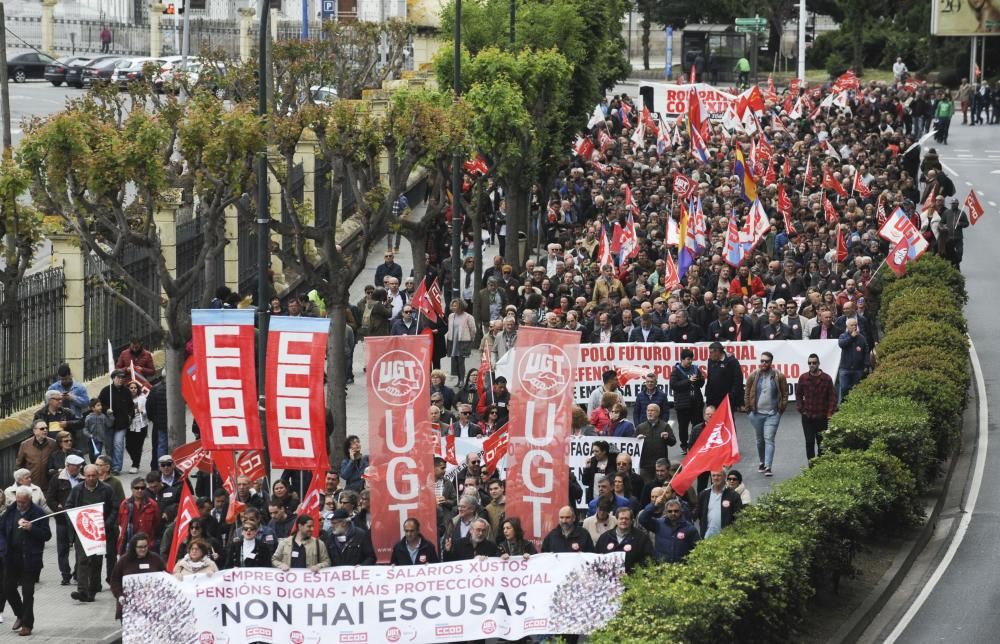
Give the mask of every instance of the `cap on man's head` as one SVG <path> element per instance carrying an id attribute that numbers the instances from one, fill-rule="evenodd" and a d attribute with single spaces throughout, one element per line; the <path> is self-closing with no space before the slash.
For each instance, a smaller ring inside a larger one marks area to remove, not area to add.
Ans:
<path id="1" fill-rule="evenodd" d="M 127 377 L 127 374 L 128 375 L 126 371 L 122 369 L 117 369 L 112 372 L 112 378 L 119 377 Z"/>
<path id="2" fill-rule="evenodd" d="M 172 456 L 168 455 L 161 455 L 158 460 L 158 464 L 161 465 L 173 464 L 173 460 Z"/>
<path id="3" fill-rule="evenodd" d="M 72 465 L 81 466 L 85 463 L 84 459 L 80 456 L 73 454 L 67 456 L 65 462 L 68 465 Z"/>

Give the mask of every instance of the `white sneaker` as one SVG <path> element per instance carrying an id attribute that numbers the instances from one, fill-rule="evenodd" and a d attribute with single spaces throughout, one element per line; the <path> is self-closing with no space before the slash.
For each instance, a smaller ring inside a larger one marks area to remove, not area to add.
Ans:
<path id="1" fill-rule="evenodd" d="M 134 466 L 130 468 L 129 472 L 130 474 L 134 474 L 138 473 L 138 469 Z"/>

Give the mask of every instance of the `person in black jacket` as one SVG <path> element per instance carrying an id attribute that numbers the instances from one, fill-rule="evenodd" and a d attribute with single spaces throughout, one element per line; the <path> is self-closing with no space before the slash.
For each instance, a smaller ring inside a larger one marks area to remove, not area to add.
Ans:
<path id="1" fill-rule="evenodd" d="M 692 349 L 683 349 L 680 355 L 680 361 L 674 365 L 670 375 L 669 385 L 673 396 L 678 425 L 681 451 L 686 454 L 689 444 L 688 430 L 690 426 L 700 421 L 704 404 L 701 388 L 705 385 L 705 380 L 698 367 L 693 364 L 694 355 Z"/>
<path id="2" fill-rule="evenodd" d="M 167 428 L 167 400 L 165 380 L 161 379 L 150 391 L 146 400 L 146 412 L 148 419 L 153 425 L 151 442 L 150 471 L 157 470 L 159 457 L 169 454 Z"/>
<path id="3" fill-rule="evenodd" d="M 636 566 L 655 558 L 654 548 L 649 536 L 644 532 L 635 528 L 633 524 L 633 509 L 625 507 L 616 509 L 616 528 L 603 533 L 598 539 L 595 549 L 596 553 L 605 554 L 618 551 L 625 552 L 625 564 L 626 572 L 632 572 Z"/>
<path id="4" fill-rule="evenodd" d="M 43 562 L 43 546 L 52 536 L 48 518 L 42 518 L 48 513 L 39 506 L 32 503 L 32 490 L 25 485 L 16 490 L 15 501 L 0 518 L 0 554 L 4 568 L 3 593 L 17 619 L 13 626 L 20 636 L 30 635 L 34 625 L 34 587 Z"/>
<path id="5" fill-rule="evenodd" d="M 394 545 L 390 561 L 390 565 L 418 565 L 438 562 L 438 556 L 433 544 L 424 538 L 420 531 L 420 522 L 414 518 L 409 518 L 403 523 L 404 538 Z"/>
<path id="6" fill-rule="evenodd" d="M 494 542 L 486 538 L 490 529 L 489 522 L 482 518 L 477 518 L 473 522 L 466 537 L 455 540 L 450 537 L 445 538 L 445 548 L 444 561 L 452 561 L 469 560 L 479 557 L 494 557 L 499 556 L 499 550 Z"/>
<path id="7" fill-rule="evenodd" d="M 110 451 L 112 458 L 112 473 L 116 476 L 120 475 L 123 464 L 125 444 L 125 437 L 134 417 L 135 409 L 132 397 L 126 384 L 127 372 L 122 369 L 116 369 L 112 374 L 112 384 L 104 387 L 98 397 L 106 413 L 113 416 L 113 434 L 110 438 L 112 443 Z"/>
<path id="8" fill-rule="evenodd" d="M 705 389 L 706 404 L 716 406 L 720 404 L 725 396 L 729 395 L 731 408 L 735 411 L 743 405 L 743 378 L 740 365 L 736 358 L 727 354 L 720 342 L 713 342 L 709 348 L 709 360 L 707 366 L 708 377 Z"/>
<path id="9" fill-rule="evenodd" d="M 242 537 L 232 539 L 225 551 L 224 559 L 219 567 L 224 569 L 254 567 L 271 567 L 271 560 L 274 550 L 262 540 L 258 533 L 258 526 L 251 522 L 244 522 L 241 529 Z"/>
<path id="10" fill-rule="evenodd" d="M 723 529 L 731 524 L 743 506 L 740 494 L 728 487 L 725 482 L 725 471 L 719 470 L 711 472 L 711 486 L 700 493 L 698 499 L 699 526 L 702 538 L 708 538 L 716 535 Z"/>
<path id="11" fill-rule="evenodd" d="M 99 480 L 99 471 L 96 465 L 91 464 L 83 468 L 84 480 L 73 488 L 66 503 L 66 509 L 82 507 L 98 503 L 103 504 L 103 515 L 105 534 L 111 533 L 112 527 L 117 525 L 117 507 L 114 502 L 114 493 L 111 486 Z M 77 591 L 71 593 L 71 598 L 84 602 L 94 602 L 95 594 L 101 590 L 101 570 L 104 558 L 103 554 L 87 555 L 79 539 L 76 542 L 76 555 Z"/>
<path id="12" fill-rule="evenodd" d="M 326 545 L 332 566 L 374 565 L 377 561 L 369 533 L 350 522 L 350 513 L 343 509 L 334 510 L 331 520 L 331 532 L 320 535 Z"/>
<path id="13" fill-rule="evenodd" d="M 45 421 L 49 428 L 49 434 L 52 439 L 61 431 L 69 431 L 73 436 L 78 444 L 83 426 L 83 420 L 79 418 L 70 410 L 63 407 L 63 394 L 55 390 L 47 390 L 45 394 L 45 405 L 34 414 L 33 421 Z"/>
<path id="14" fill-rule="evenodd" d="M 575 510 L 569 506 L 560 507 L 558 518 L 560 524 L 551 531 L 543 540 L 541 549 L 543 553 L 550 552 L 557 553 L 580 552 L 594 552 L 594 544 L 589 532 L 576 524 Z"/>

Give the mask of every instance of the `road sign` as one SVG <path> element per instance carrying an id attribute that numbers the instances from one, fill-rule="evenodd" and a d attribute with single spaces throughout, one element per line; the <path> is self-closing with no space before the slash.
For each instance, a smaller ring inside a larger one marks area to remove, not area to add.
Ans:
<path id="1" fill-rule="evenodd" d="M 337 0 L 322 0 L 321 13 L 321 18 L 324 20 L 330 20 L 336 18 L 336 4 Z"/>
<path id="2" fill-rule="evenodd" d="M 759 16 L 752 18 L 739 18 L 735 19 L 735 25 L 738 27 L 756 27 L 759 29 L 767 26 L 767 19 Z"/>
<path id="3" fill-rule="evenodd" d="M 759 34 L 764 33 L 767 31 L 766 27 L 748 26 L 737 25 L 734 30 L 738 33 L 755 33 Z"/>

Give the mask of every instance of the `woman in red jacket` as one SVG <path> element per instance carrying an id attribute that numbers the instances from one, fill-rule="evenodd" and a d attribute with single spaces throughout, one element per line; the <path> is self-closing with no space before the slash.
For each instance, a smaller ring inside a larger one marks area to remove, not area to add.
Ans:
<path id="1" fill-rule="evenodd" d="M 118 518 L 119 530 L 117 548 L 119 555 L 124 554 L 127 546 L 135 535 L 142 533 L 149 535 L 151 548 L 156 551 L 156 536 L 158 532 L 161 514 L 157 502 L 151 497 L 147 497 L 146 490 L 147 485 L 144 477 L 134 478 L 131 485 L 132 496 L 122 501 L 119 508 Z"/>

